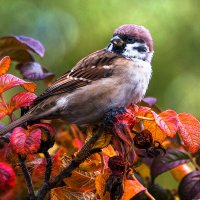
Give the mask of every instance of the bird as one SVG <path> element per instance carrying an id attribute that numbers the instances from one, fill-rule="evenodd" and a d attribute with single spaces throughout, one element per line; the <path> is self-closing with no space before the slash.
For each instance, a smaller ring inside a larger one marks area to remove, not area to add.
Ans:
<path id="1" fill-rule="evenodd" d="M 27 122 L 34 122 L 34 120 L 47 119 L 63 119 L 69 123 L 86 126 L 90 125 L 97 124 L 102 120 L 106 112 L 113 108 L 120 107 L 126 108 L 142 100 L 148 87 L 152 74 L 152 69 L 151 62 L 154 54 L 153 45 L 153 40 L 150 31 L 143 26 L 132 24 L 124 24 L 115 29 L 110 41 L 106 47 L 100 50 L 94 52 L 80 60 L 74 67 L 59 78 L 53 83 L 39 96 L 32 102 L 32 105 L 27 113 L 7 126 L 0 130 L 0 136 L 1 136 L 14 129 L 15 127 L 20 126 Z"/>

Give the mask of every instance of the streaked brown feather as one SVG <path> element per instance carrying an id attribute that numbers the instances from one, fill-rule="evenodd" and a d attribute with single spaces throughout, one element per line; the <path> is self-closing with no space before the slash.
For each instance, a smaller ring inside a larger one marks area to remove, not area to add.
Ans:
<path id="1" fill-rule="evenodd" d="M 103 49 L 95 52 L 84 58 L 76 64 L 73 68 L 58 79 L 48 88 L 47 88 L 45 92 L 38 97 L 37 97 L 33 103 L 33 105 L 35 105 L 47 98 L 51 96 L 60 94 L 65 93 L 70 93 L 77 89 L 85 86 L 89 84 L 93 81 L 112 76 L 112 74 L 114 66 L 112 66 L 113 60 L 119 57 L 119 55 L 109 52 Z M 104 68 L 104 66 L 111 66 L 108 68 Z M 80 80 L 80 78 L 84 79 L 88 79 L 86 80 Z"/>

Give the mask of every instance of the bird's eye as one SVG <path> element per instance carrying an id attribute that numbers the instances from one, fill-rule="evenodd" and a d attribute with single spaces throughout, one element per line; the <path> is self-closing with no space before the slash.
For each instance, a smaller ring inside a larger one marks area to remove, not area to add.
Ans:
<path id="1" fill-rule="evenodd" d="M 135 42 L 134 38 L 126 38 L 126 42 L 129 43 L 134 43 Z"/>
<path id="2" fill-rule="evenodd" d="M 136 47 L 134 48 L 138 50 L 138 52 L 146 52 L 147 50 L 148 49 L 144 46 L 138 46 L 140 47 Z"/>

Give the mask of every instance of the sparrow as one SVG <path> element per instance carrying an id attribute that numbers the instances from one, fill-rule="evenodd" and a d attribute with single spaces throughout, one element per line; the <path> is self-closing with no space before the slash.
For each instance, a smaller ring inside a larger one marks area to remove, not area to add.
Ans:
<path id="1" fill-rule="evenodd" d="M 42 119 L 52 119 L 56 118 L 65 120 L 69 123 L 73 123 L 79 125 L 92 125 L 100 122 L 108 110 L 117 107 L 125 107 L 125 108 L 142 100 L 146 92 L 151 77 L 152 71 L 151 61 L 153 56 L 153 41 L 149 30 L 142 26 L 131 24 L 126 24 L 117 28 L 114 32 L 113 36 L 106 48 L 97 51 L 87 56 L 81 60 L 69 71 L 59 78 L 40 95 L 34 100 L 30 109 L 27 113 L 4 128 L 0 130 L 0 136 L 23 124 L 26 122 Z"/>

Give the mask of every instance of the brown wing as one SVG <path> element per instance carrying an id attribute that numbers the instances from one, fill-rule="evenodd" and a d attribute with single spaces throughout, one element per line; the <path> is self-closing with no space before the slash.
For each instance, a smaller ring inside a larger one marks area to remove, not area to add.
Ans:
<path id="1" fill-rule="evenodd" d="M 36 98 L 34 102 L 32 103 L 35 105 L 38 103 L 51 96 L 60 94 L 65 93 L 70 93 L 79 88 L 87 85 L 99 79 L 109 77 L 111 76 L 113 71 L 114 67 L 112 64 L 114 59 L 120 56 L 110 52 L 109 52 L 103 49 L 93 53 L 88 56 L 84 58 L 75 65 L 75 67 L 55 81 L 43 94 Z M 109 66 L 110 67 L 105 67 L 105 66 Z"/>

